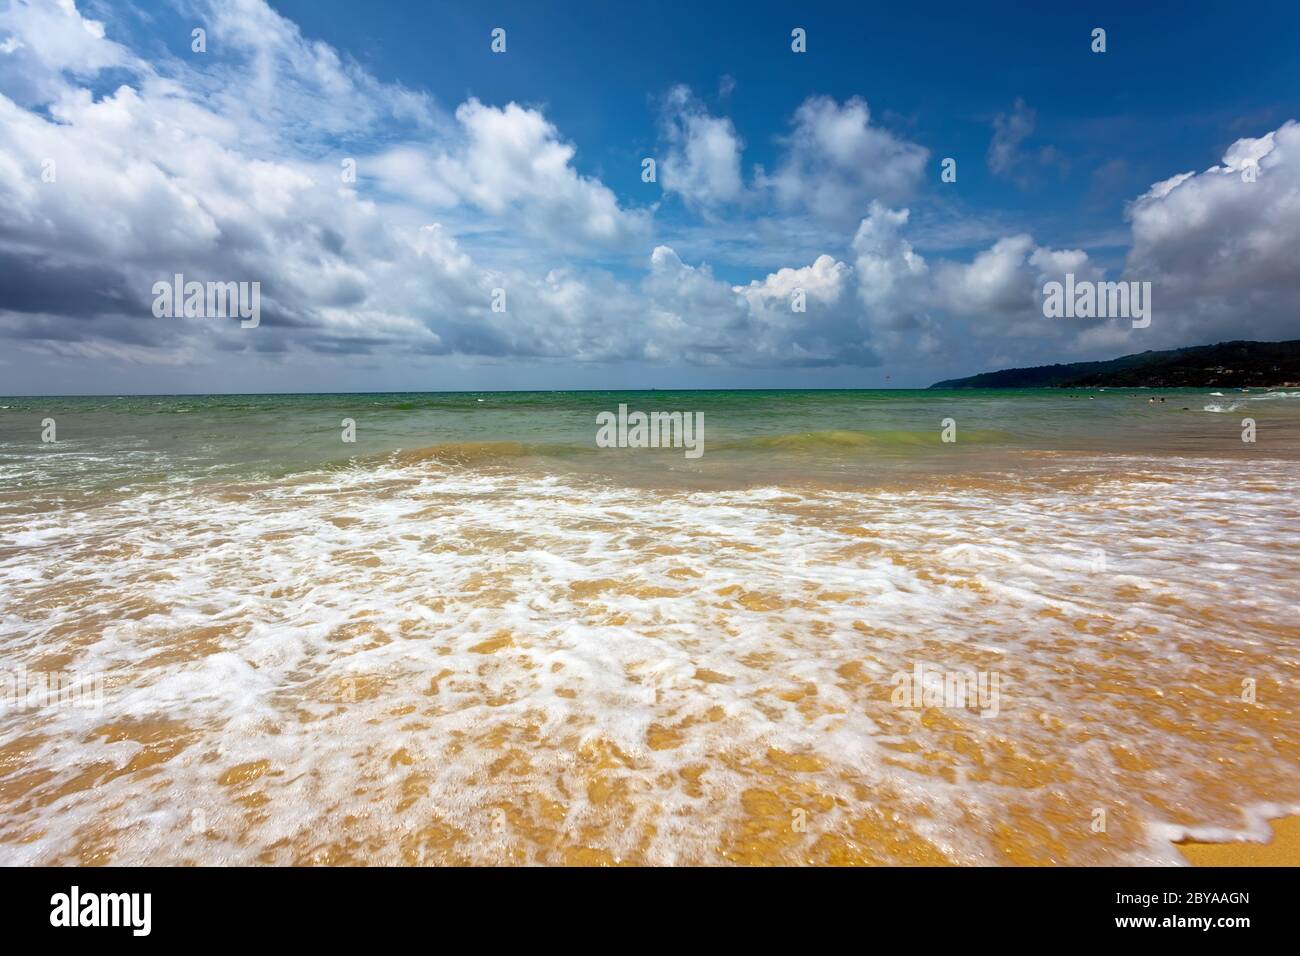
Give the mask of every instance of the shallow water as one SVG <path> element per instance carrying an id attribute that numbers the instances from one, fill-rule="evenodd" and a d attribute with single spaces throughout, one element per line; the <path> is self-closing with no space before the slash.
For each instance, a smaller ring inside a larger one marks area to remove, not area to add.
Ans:
<path id="1" fill-rule="evenodd" d="M 59 702 L 0 710 L 0 863 L 922 863 L 1179 863 L 1168 839 L 1189 829 L 1225 835 L 1300 806 L 1300 736 L 1296 709 L 1300 395 L 1191 391 L 1143 392 L 624 393 L 0 399 L 0 669 L 103 679 L 94 708 Z M 621 404 L 705 412 L 705 455 L 691 462 L 677 449 L 596 449 L 595 414 Z M 996 681 L 996 693 L 963 701 L 899 699 L 915 669 Z M 43 417 L 56 419 L 59 442 L 39 444 Z M 356 445 L 339 441 L 341 417 L 356 419 Z M 1241 416 L 1257 420 L 1258 442 L 1241 442 Z M 957 442 L 939 441 L 942 418 L 956 419 Z M 1226 399 L 1243 407 L 1229 414 L 1202 410 Z"/>

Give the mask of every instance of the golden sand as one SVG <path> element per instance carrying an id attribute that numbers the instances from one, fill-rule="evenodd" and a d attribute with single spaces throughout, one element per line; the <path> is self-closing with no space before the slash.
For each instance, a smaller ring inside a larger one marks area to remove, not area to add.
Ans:
<path id="1" fill-rule="evenodd" d="M 1239 842 L 1223 843 L 1201 843 L 1188 841 L 1177 844 L 1180 851 L 1193 865 L 1240 867 L 1273 866 L 1293 867 L 1300 866 L 1300 817 L 1288 817 L 1271 822 L 1272 838 L 1266 843 Z"/>

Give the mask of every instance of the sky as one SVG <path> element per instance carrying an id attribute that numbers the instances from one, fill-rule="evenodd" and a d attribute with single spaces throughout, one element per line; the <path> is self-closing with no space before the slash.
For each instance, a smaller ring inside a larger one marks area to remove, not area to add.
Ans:
<path id="1" fill-rule="evenodd" d="M 903 388 L 999 368 L 1079 361 L 1229 339 L 1300 339 L 1300 7 L 1289 3 L 1002 4 L 482 2 L 409 3 L 318 0 L 0 0 L 0 394 L 43 394 L 574 388 Z M 1150 283 L 1151 321 L 1045 316 L 1043 286 L 1069 274 L 1079 282 Z M 258 324 L 159 306 L 159 286 L 179 273 L 185 282 L 258 284 Z"/>

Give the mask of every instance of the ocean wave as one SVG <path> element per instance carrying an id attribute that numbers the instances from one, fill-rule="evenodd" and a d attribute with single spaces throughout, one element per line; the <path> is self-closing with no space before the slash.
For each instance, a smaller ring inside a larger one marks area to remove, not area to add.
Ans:
<path id="1" fill-rule="evenodd" d="M 468 442 L 449 442 L 412 450 L 401 450 L 390 455 L 377 456 L 369 460 L 375 464 L 395 462 L 401 465 L 411 465 L 432 462 L 472 466 L 477 464 L 503 461 L 541 454 L 561 454 L 578 450 L 576 446 L 532 444 L 509 441 L 472 441 Z"/>
<path id="2" fill-rule="evenodd" d="M 856 449 L 885 451 L 944 446 L 940 430 L 936 428 L 931 430 L 881 430 L 867 431 L 845 430 L 824 430 L 726 439 L 708 443 L 709 450 L 769 450 L 787 452 L 807 452 Z M 958 429 L 957 444 L 988 444 L 1011 443 L 1015 437 L 1009 432 L 991 429 Z"/>
<path id="3" fill-rule="evenodd" d="M 765 451 L 779 453 L 851 452 L 855 451 L 902 452 L 944 447 L 939 430 L 883 430 L 871 431 L 831 430 L 711 439 L 706 428 L 704 446 L 709 454 Z M 394 463 L 406 466 L 433 463 L 471 467 L 527 458 L 569 458 L 619 450 L 597 448 L 593 433 L 593 442 L 529 442 L 498 440 L 446 442 L 424 447 L 368 456 L 360 460 L 361 465 L 372 468 Z M 964 445 L 1010 444 L 1015 438 L 1009 432 L 991 429 L 963 429 L 957 433 L 957 442 Z M 679 448 L 636 449 L 644 453 L 680 452 Z"/>

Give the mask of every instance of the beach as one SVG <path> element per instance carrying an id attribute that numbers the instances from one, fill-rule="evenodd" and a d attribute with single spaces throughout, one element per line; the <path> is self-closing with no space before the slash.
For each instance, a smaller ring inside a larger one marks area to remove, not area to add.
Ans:
<path id="1" fill-rule="evenodd" d="M 1180 845 L 1181 852 L 1193 865 L 1245 867 L 1258 866 L 1281 867 L 1292 867 L 1300 864 L 1300 819 L 1289 817 L 1280 820 L 1272 821 L 1269 832 L 1262 842 L 1245 840 L 1230 842 L 1203 842 L 1189 841 Z"/>
<path id="2" fill-rule="evenodd" d="M 1300 391 L 1162 391 L 1124 390 L 526 393 L 0 399 L 0 652 L 6 674 L 62 674 L 95 689 L 92 700 L 9 699 L 0 714 L 0 864 L 1114 865 L 1220 863 L 1255 846 L 1260 863 L 1300 864 L 1293 815 L 1300 811 L 1296 579 L 1300 579 Z M 620 407 L 702 416 L 702 450 L 598 446 L 597 416 Z M 40 441 L 45 418 L 57 422 L 57 442 Z M 1244 417 L 1256 422 L 1256 442 L 1242 442 Z"/>

